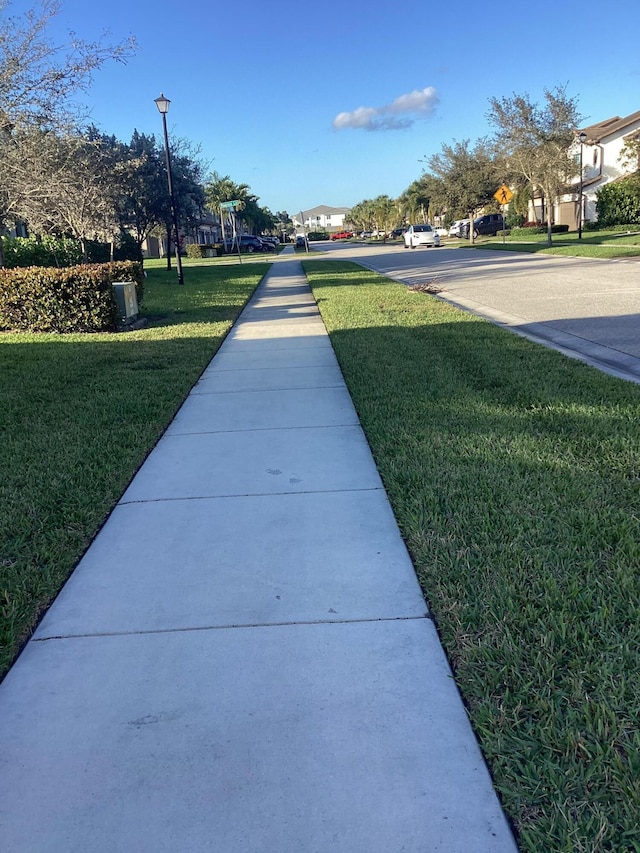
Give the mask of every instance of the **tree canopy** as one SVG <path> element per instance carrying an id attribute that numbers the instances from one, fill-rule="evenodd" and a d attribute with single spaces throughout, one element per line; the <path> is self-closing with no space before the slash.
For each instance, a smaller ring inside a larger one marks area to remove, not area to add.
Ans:
<path id="1" fill-rule="evenodd" d="M 569 181 L 579 170 L 574 145 L 577 128 L 581 121 L 576 98 L 567 95 L 565 86 L 544 91 L 545 102 L 542 106 L 532 102 L 527 94 L 513 96 L 509 98 L 491 98 L 488 119 L 496 129 L 496 144 L 508 158 L 511 169 L 525 178 L 532 188 L 542 192 L 548 204 L 553 202 L 566 188 Z M 552 216 L 547 214 L 548 242 L 552 241 Z"/>

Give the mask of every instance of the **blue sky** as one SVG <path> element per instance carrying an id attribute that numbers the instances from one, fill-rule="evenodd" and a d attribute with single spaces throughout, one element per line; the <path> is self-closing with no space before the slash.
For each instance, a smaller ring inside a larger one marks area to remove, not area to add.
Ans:
<path id="1" fill-rule="evenodd" d="M 608 4 L 587 0 L 539 0 L 523 3 L 460 2 L 435 4 L 424 0 L 343 0 L 323 4 L 300 1 L 173 3 L 161 0 L 113 0 L 88 7 L 86 0 L 60 0 L 61 10 L 51 34 L 60 39 L 68 28 L 90 41 L 109 29 L 114 42 L 134 34 L 140 49 L 125 65 L 110 63 L 97 72 L 85 100 L 95 124 L 126 141 L 134 130 L 162 135 L 161 119 L 152 100 L 162 92 L 173 101 L 168 118 L 170 132 L 200 145 L 211 169 L 249 186 L 265 207 L 292 213 L 321 204 L 346 207 L 383 193 L 395 197 L 423 173 L 423 160 L 454 140 L 477 139 L 491 132 L 486 119 L 489 97 L 526 93 L 541 102 L 544 89 L 566 84 L 568 94 L 577 96 L 586 124 L 640 110 L 639 0 L 616 0 Z M 31 4 L 16 0 L 10 6 L 14 14 Z"/>

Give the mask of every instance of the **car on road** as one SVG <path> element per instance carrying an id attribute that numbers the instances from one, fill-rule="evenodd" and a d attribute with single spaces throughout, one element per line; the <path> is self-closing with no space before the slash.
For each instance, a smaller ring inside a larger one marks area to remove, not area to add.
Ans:
<path id="1" fill-rule="evenodd" d="M 454 221 L 449 229 L 448 236 L 451 237 L 460 237 L 462 228 L 469 223 L 469 219 L 463 219 Z"/>
<path id="2" fill-rule="evenodd" d="M 405 231 L 404 227 L 400 228 L 393 229 L 390 233 L 390 237 L 393 238 L 397 238 L 402 237 Z"/>
<path id="3" fill-rule="evenodd" d="M 502 214 L 486 214 L 476 218 L 474 221 L 474 237 L 481 236 L 496 236 L 498 232 L 506 228 L 506 224 Z M 469 238 L 469 221 L 467 220 L 466 225 L 461 230 L 460 237 Z"/>
<path id="4" fill-rule="evenodd" d="M 348 239 L 354 237 L 353 232 L 344 230 L 340 231 L 334 233 L 330 235 L 330 240 Z"/>
<path id="5" fill-rule="evenodd" d="M 435 247 L 440 246 L 440 237 L 430 224 L 417 224 L 410 226 L 404 234 L 404 249 L 409 248 L 414 249 L 420 246 L 431 246 Z"/>

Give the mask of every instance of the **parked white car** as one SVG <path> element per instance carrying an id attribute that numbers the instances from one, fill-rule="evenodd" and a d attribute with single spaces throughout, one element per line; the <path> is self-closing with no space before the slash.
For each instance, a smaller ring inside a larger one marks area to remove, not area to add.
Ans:
<path id="1" fill-rule="evenodd" d="M 469 224 L 470 220 L 468 219 L 454 221 L 449 230 L 449 237 L 462 237 L 462 230 Z"/>
<path id="2" fill-rule="evenodd" d="M 427 224 L 418 224 L 409 226 L 404 235 L 404 248 L 410 248 L 414 249 L 420 246 L 431 246 L 435 247 L 440 246 L 440 237 L 431 225 Z"/>

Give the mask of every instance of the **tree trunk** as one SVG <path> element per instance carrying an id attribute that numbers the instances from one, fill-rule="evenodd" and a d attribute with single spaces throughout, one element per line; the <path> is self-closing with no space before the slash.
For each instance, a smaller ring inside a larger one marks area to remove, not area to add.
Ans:
<path id="1" fill-rule="evenodd" d="M 5 260 L 4 247 L 1 231 L 2 229 L 0 224 L 0 268 L 4 268 L 5 264 Z"/>
<path id="2" fill-rule="evenodd" d="M 82 236 L 80 239 L 80 243 L 82 252 L 83 263 L 86 264 L 88 263 L 88 249 L 86 237 Z"/>
<path id="3" fill-rule="evenodd" d="M 551 202 L 547 202 L 546 206 L 547 232 L 547 245 L 550 246 L 552 245 L 552 221 L 553 205 Z M 550 193 L 545 192 L 545 200 L 552 197 Z"/>
<path id="4" fill-rule="evenodd" d="M 170 271 L 172 269 L 171 256 L 172 245 L 171 242 L 171 228 L 167 226 L 167 264 L 166 269 Z"/>

